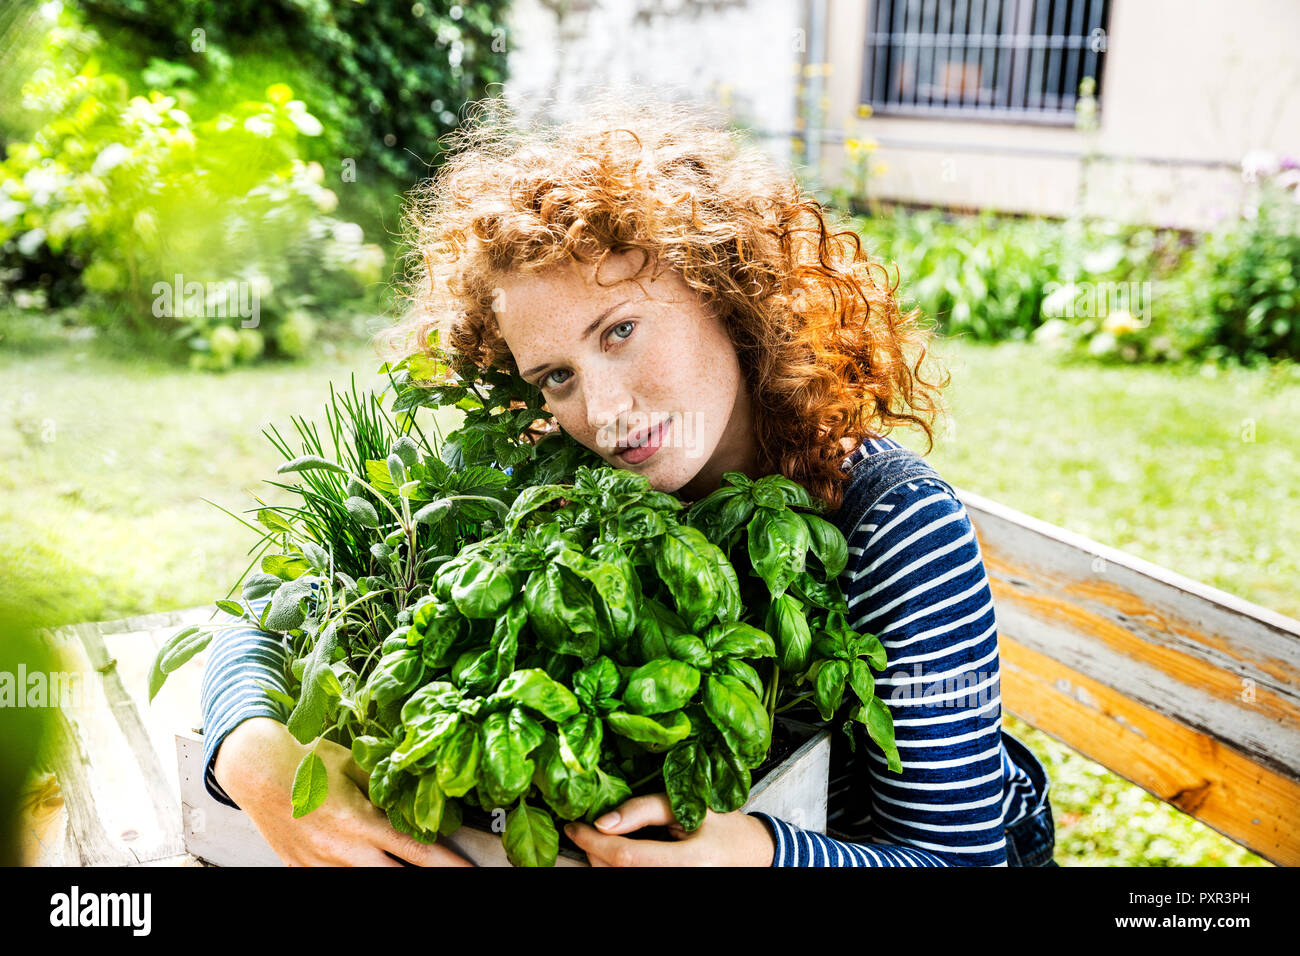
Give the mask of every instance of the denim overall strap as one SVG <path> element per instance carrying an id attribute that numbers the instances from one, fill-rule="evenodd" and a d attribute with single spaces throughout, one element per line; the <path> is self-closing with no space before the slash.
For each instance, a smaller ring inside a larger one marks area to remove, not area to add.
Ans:
<path id="1" fill-rule="evenodd" d="M 907 448 L 888 448 L 855 462 L 851 470 L 843 501 L 839 509 L 826 517 L 838 526 L 846 539 L 850 540 L 872 509 L 890 492 L 902 484 L 922 478 L 928 478 L 940 482 L 946 489 L 953 490 L 923 458 Z"/>

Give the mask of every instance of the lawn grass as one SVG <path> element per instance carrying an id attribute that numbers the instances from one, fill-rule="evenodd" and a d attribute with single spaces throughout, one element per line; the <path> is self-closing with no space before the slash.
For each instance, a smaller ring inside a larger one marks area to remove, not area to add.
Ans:
<path id="1" fill-rule="evenodd" d="M 233 585 L 251 559 L 245 554 L 258 538 L 203 497 L 237 514 L 256 506 L 255 492 L 268 502 L 287 503 L 289 494 L 265 484 L 283 459 L 260 431 L 272 422 L 295 449 L 298 445 L 289 416 L 302 415 L 323 424 L 329 384 L 346 388 L 355 372 L 359 388 L 380 387 L 379 360 L 365 344 L 326 345 L 311 361 L 238 369 L 222 375 L 200 374 L 162 364 L 103 356 L 92 347 L 66 344 L 44 352 L 0 353 L 0 457 L 6 464 L 0 475 L 0 542 L 10 583 L 79 621 L 112 619 L 209 603 Z"/>
<path id="2" fill-rule="evenodd" d="M 362 341 L 321 348 L 310 362 L 258 366 L 220 375 L 200 374 L 96 349 L 94 343 L 23 341 L 0 351 L 0 541 L 5 567 L 0 579 L 66 613 L 68 622 L 112 619 L 209 603 L 224 594 L 246 567 L 255 535 L 200 497 L 238 513 L 255 506 L 251 491 L 274 503 L 289 497 L 263 483 L 283 460 L 260 431 L 271 422 L 289 439 L 293 414 L 321 422 L 329 384 L 376 387 L 379 360 Z M 952 483 L 1289 615 L 1300 616 L 1300 481 L 1300 377 L 1293 367 L 1215 372 L 1070 364 L 1028 345 L 979 346 L 947 341 L 938 347 L 951 373 L 952 428 L 941 428 L 930 461 Z M 1264 861 L 1009 715 L 1006 726 L 1042 758 L 1052 779 L 1060 863 L 1081 865 L 1250 865 Z M 895 432 L 895 437 L 920 451 L 926 443 L 915 433 Z"/>
<path id="3" fill-rule="evenodd" d="M 1290 616 L 1300 613 L 1300 442 L 1300 365 L 1280 365 L 1265 371 L 1106 366 L 1059 360 L 1038 346 L 1015 343 L 986 346 L 946 340 L 936 346 L 953 378 L 945 397 L 953 413 L 939 429 L 929 462 L 953 484 Z M 893 435 L 919 452 L 927 445 L 917 431 Z"/>

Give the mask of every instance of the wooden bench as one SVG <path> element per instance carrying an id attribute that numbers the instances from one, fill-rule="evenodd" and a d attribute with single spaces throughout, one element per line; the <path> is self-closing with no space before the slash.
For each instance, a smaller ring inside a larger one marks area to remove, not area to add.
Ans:
<path id="1" fill-rule="evenodd" d="M 1300 623 L 965 491 L 958 491 L 974 523 L 993 588 L 1000 637 L 1004 709 L 1278 865 L 1300 864 Z M 198 728 L 201 667 L 192 663 L 172 674 L 152 705 L 146 704 L 147 675 L 157 647 L 179 627 L 207 620 L 214 609 L 205 607 L 114 622 L 67 627 L 45 634 L 71 668 L 91 676 L 89 698 L 60 716 L 52 773 L 35 781 L 29 796 L 24 833 L 29 861 L 54 865 L 196 864 L 185 839 L 204 823 L 191 817 L 176 772 L 176 734 Z"/>
<path id="2" fill-rule="evenodd" d="M 1300 622 L 965 491 L 958 490 L 976 530 L 993 591 L 999 634 L 1004 709 L 1276 864 L 1300 865 Z"/>

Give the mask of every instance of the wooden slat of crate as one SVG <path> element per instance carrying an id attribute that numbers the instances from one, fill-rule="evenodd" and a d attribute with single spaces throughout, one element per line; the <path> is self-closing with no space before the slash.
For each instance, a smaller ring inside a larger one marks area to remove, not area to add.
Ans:
<path id="1" fill-rule="evenodd" d="M 136 865 L 186 857 L 180 830 L 180 803 L 170 736 L 177 720 L 190 720 L 182 712 L 197 713 L 199 669 L 173 674 L 153 709 L 146 704 L 148 670 L 158 645 L 183 624 L 206 619 L 211 607 L 107 623 L 74 625 L 43 633 L 46 641 L 58 656 L 60 671 L 71 675 L 77 691 L 69 706 L 52 710 L 55 725 L 43 748 L 51 774 L 37 775 L 31 783 L 20 836 L 24 861 L 37 865 Z"/>
<path id="2" fill-rule="evenodd" d="M 1141 560 L 962 490 L 990 578 L 1006 670 L 1002 697 L 1008 710 L 1275 862 L 1300 863 L 1300 799 L 1300 623 Z"/>
<path id="3" fill-rule="evenodd" d="M 202 784 L 202 737 L 189 731 L 175 734 L 176 754 L 185 822 L 184 835 L 186 848 L 192 855 L 217 866 L 284 866 L 250 819 L 244 814 L 215 801 Z M 811 734 L 787 759 L 785 763 L 756 784 L 743 810 L 764 812 L 816 832 L 825 832 L 831 744 L 830 731 L 802 725 Z M 479 866 L 509 866 L 499 835 L 465 825 L 449 837 L 438 838 L 450 849 Z M 582 854 L 562 848 L 555 865 L 562 867 L 587 866 Z"/>

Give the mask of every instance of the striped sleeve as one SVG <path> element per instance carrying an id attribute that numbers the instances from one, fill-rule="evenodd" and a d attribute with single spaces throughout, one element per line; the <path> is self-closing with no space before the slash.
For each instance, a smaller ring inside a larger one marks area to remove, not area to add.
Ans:
<path id="1" fill-rule="evenodd" d="M 204 734 L 203 760 L 205 785 L 209 793 L 221 803 L 238 808 L 217 781 L 213 769 L 218 750 L 223 739 L 241 722 L 251 717 L 264 716 L 283 722 L 287 719 L 281 706 L 264 688 L 271 687 L 287 693 L 287 652 L 279 635 L 249 625 L 218 631 L 211 644 L 201 686 L 201 700 Z M 270 597 L 248 603 L 259 617 Z M 225 615 L 227 623 L 236 623 L 234 616 Z"/>
<path id="2" fill-rule="evenodd" d="M 859 733 L 847 786 L 863 789 L 868 798 L 853 801 L 865 810 L 861 819 L 836 821 L 836 830 L 866 834 L 878 842 L 849 843 L 800 829 L 761 814 L 772 830 L 777 852 L 773 865 L 914 866 L 1007 866 L 1004 828 L 1005 772 L 1002 745 L 998 646 L 992 595 L 972 525 L 961 501 L 943 484 L 924 477 L 897 487 L 875 506 L 849 540 L 849 564 L 841 577 L 850 609 L 849 622 L 859 632 L 877 634 L 886 649 L 889 663 L 876 680 L 876 692 L 892 713 L 902 773 L 889 771 L 885 757 L 864 733 Z"/>

